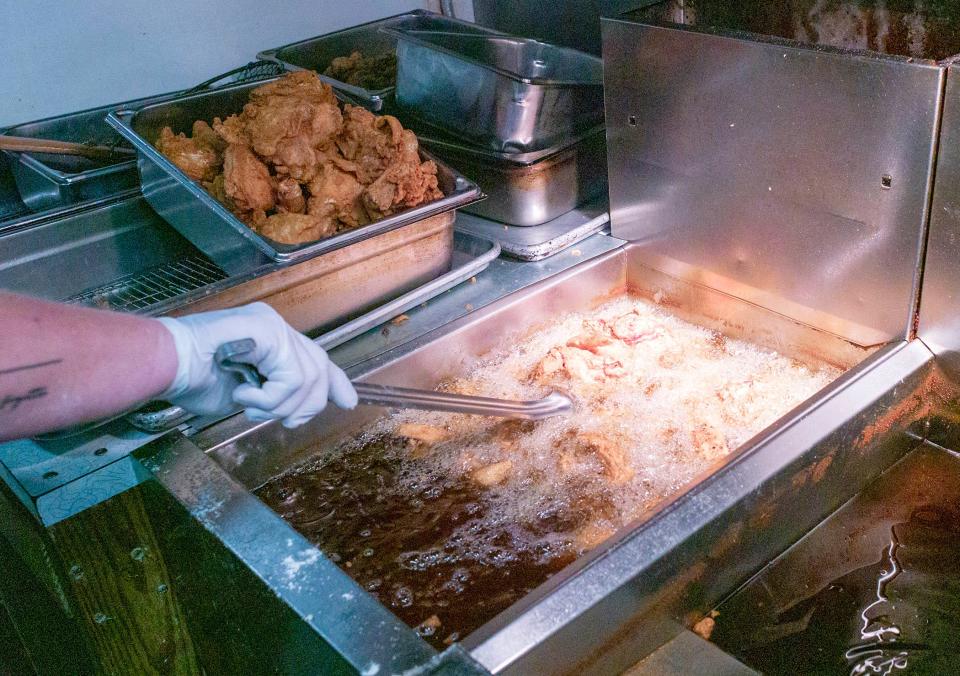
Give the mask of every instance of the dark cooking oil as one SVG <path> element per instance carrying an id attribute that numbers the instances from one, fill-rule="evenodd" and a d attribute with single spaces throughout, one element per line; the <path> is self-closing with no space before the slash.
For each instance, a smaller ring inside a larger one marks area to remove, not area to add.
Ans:
<path id="1" fill-rule="evenodd" d="M 719 613 L 711 640 L 746 664 L 767 674 L 960 674 L 960 460 L 939 449 L 923 448 L 911 454 L 774 562 L 718 609 Z"/>
<path id="2" fill-rule="evenodd" d="M 425 477 L 414 491 L 398 481 L 405 467 L 400 459 L 409 453 L 404 439 L 383 434 L 361 445 L 341 449 L 322 461 L 277 478 L 257 490 L 257 495 L 364 587 L 438 649 L 457 640 L 497 615 L 577 557 L 568 540 L 552 536 L 583 524 L 592 506 L 548 513 L 536 524 L 502 522 L 488 512 L 478 488 L 466 478 Z M 474 544 L 463 547 L 462 538 L 470 538 Z"/>

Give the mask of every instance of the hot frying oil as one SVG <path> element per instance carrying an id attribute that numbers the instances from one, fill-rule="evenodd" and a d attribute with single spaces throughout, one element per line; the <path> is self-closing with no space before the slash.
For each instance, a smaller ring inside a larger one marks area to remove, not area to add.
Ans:
<path id="1" fill-rule="evenodd" d="M 259 496 L 387 606 L 437 647 L 467 635 L 584 553 L 631 524 L 727 456 L 734 449 L 840 374 L 830 367 L 815 370 L 783 356 L 679 320 L 653 304 L 625 296 L 589 312 L 562 316 L 529 338 L 481 361 L 464 376 L 443 384 L 449 391 L 514 399 L 535 399 L 556 388 L 566 390 L 577 403 L 573 415 L 531 423 L 464 415 L 403 411 L 376 421 L 359 438 L 316 460 L 275 479 L 260 489 Z"/>

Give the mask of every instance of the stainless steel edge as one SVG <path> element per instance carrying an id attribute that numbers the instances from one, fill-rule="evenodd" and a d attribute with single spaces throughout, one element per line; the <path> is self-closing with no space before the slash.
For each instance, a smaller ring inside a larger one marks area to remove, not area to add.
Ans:
<path id="1" fill-rule="evenodd" d="M 948 69 L 935 182 L 931 207 L 929 233 L 920 299 L 918 335 L 936 355 L 939 364 L 955 380 L 960 380 L 960 262 L 960 67 L 952 64 Z"/>
<path id="2" fill-rule="evenodd" d="M 903 432 L 924 413 L 891 415 L 921 389 L 933 356 L 920 341 L 891 344 L 836 381 L 824 394 L 799 407 L 739 449 L 733 461 L 674 500 L 670 506 L 569 567 L 498 618 L 468 637 L 464 644 L 476 660 L 494 673 L 609 673 L 624 669 L 680 631 L 690 612 L 704 612 L 807 531 L 917 443 Z"/>
<path id="3" fill-rule="evenodd" d="M 224 471 L 189 440 L 179 435 L 172 435 L 139 450 L 135 455 L 160 483 L 211 533 L 223 543 L 360 674 L 398 674 L 429 662 L 438 654 L 414 632 L 377 602 L 345 573 Z"/>
<path id="4" fill-rule="evenodd" d="M 596 134 L 605 132 L 605 124 L 600 124 L 576 133 L 553 146 L 538 150 L 526 152 L 508 152 L 467 144 L 432 124 L 418 121 L 415 130 L 422 143 L 426 144 L 435 149 L 448 150 L 469 155 L 485 162 L 506 164 L 511 166 L 522 165 L 530 165 L 562 152 Z"/>
<path id="5" fill-rule="evenodd" d="M 565 87 L 596 86 L 603 83 L 583 78 L 556 79 L 547 77 L 535 77 L 527 76 L 503 66 L 481 60 L 461 51 L 446 47 L 430 40 L 431 36 L 443 38 L 450 37 L 465 41 L 498 40 L 540 45 L 545 47 L 568 52 L 584 57 L 582 61 L 599 65 L 602 73 L 602 61 L 598 57 L 582 52 L 535 39 L 509 35 L 493 36 L 462 34 L 453 32 L 394 28 L 385 28 L 381 31 L 472 64 L 519 83 L 547 87 Z"/>
<path id="6" fill-rule="evenodd" d="M 102 208 L 140 195 L 140 188 L 134 188 L 101 198 L 61 208 L 56 208 L 34 213 L 27 214 L 4 222 L 0 222 L 0 237 L 18 231 L 31 228 L 51 221 Z"/>
<path id="7" fill-rule="evenodd" d="M 865 345 L 908 337 L 912 328 L 906 320 L 913 305 L 916 264 L 925 236 L 925 219 L 944 69 L 929 62 L 867 56 L 794 44 L 753 40 L 743 34 L 707 33 L 688 27 L 657 26 L 603 18 L 605 79 L 612 234 L 642 244 L 648 264 L 669 274 L 696 280 Z"/>
<path id="8" fill-rule="evenodd" d="M 607 201 L 604 197 L 580 206 L 552 220 L 537 226 L 512 226 L 464 212 L 458 214 L 455 227 L 458 231 L 469 233 L 499 242 L 504 254 L 525 261 L 537 261 L 554 255 L 572 246 L 606 227 L 610 221 L 607 209 Z"/>
<path id="9" fill-rule="evenodd" d="M 454 235 L 462 241 L 467 238 L 478 244 L 489 244 L 488 250 L 470 261 L 431 281 L 361 316 L 317 337 L 314 342 L 326 350 L 338 346 L 367 331 L 448 290 L 485 270 L 500 255 L 501 247 L 499 243 L 465 233 Z"/>

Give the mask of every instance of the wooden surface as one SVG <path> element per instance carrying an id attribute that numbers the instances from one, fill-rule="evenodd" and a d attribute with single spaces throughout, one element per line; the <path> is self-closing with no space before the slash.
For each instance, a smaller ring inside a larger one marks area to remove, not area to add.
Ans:
<path id="1" fill-rule="evenodd" d="M 90 639 L 100 667 L 105 673 L 147 673 L 192 674 L 200 671 L 193 645 L 164 560 L 144 505 L 141 491 L 128 491 L 101 505 L 51 527 L 50 532 L 54 544 L 67 569 L 67 582 L 76 600 L 79 619 Z"/>
<path id="2" fill-rule="evenodd" d="M 0 674 L 325 674 L 355 673 L 326 643 L 157 483 L 151 480 L 45 530 L 0 482 L 0 664 Z"/>

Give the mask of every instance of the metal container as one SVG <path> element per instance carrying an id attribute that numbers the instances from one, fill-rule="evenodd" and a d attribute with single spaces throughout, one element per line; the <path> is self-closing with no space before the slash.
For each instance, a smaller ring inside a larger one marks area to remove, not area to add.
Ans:
<path id="1" fill-rule="evenodd" d="M 256 83 L 225 87 L 214 91 L 179 97 L 164 103 L 147 106 L 136 111 L 113 111 L 107 121 L 136 148 L 143 194 L 154 209 L 198 248 L 228 272 L 237 272 L 266 262 L 291 263 L 338 249 L 462 206 L 479 198 L 479 188 L 441 162 L 437 163 L 439 184 L 445 197 L 403 211 L 373 223 L 314 242 L 295 245 L 280 244 L 262 237 L 242 222 L 197 183 L 190 179 L 154 147 L 150 139 L 157 139 L 163 126 L 171 126 L 175 132 L 189 130 L 196 119 L 212 120 L 216 116 L 224 117 L 241 112 L 251 90 L 271 80 L 262 80 Z M 430 157 L 421 151 L 424 160 Z"/>
<path id="2" fill-rule="evenodd" d="M 465 207 L 463 211 L 507 224 L 518 226 L 533 226 L 545 223 L 606 192 L 606 142 L 604 129 L 602 125 L 554 147 L 526 153 L 497 152 L 464 144 L 437 133 L 418 133 L 423 145 L 437 156 L 449 162 L 477 183 L 487 195 L 487 199 Z"/>
<path id="3" fill-rule="evenodd" d="M 408 114 L 484 147 L 503 152 L 531 152 L 557 145 L 574 135 L 603 121 L 602 61 L 595 56 L 534 40 L 506 36 L 492 37 L 440 32 L 386 29 L 398 37 L 397 104 Z"/>
<path id="4" fill-rule="evenodd" d="M 413 11 L 370 22 L 343 30 L 311 38 L 277 48 L 266 50 L 257 54 L 257 58 L 282 64 L 289 70 L 315 70 L 321 79 L 353 101 L 375 112 L 379 111 L 393 101 L 395 86 L 373 91 L 344 83 L 323 74 L 335 58 L 350 55 L 356 49 L 370 56 L 396 50 L 396 37 L 383 32 L 381 28 L 407 28 L 417 30 L 435 30 L 475 34 L 502 35 L 502 33 L 467 22 L 440 15 L 424 10 Z"/>
<path id="5" fill-rule="evenodd" d="M 462 641 L 462 647 L 485 668 L 496 673 L 573 673 L 619 671 L 683 627 L 675 621 L 727 594 L 917 442 L 899 433 L 921 415 L 922 401 L 915 397 L 932 357 L 920 342 L 895 342 L 874 352 L 705 286 L 671 278 L 639 264 L 640 246 L 618 249 L 509 297 L 349 371 L 351 376 L 379 383 L 427 387 L 468 370 L 479 359 L 561 312 L 583 310 L 627 288 L 643 296 L 658 295 L 679 317 L 774 348 L 805 363 L 829 362 L 852 370 L 746 443 L 720 466 L 554 577 L 517 604 Z M 291 529 L 247 492 L 353 434 L 381 413 L 366 407 L 348 413 L 332 409 L 302 428 L 288 430 L 275 423 L 252 424 L 237 416 L 188 439 L 171 437 L 142 451 L 143 463 L 199 520 L 341 654 L 361 664 L 378 650 L 364 642 L 342 640 L 336 631 L 383 621 L 367 595 L 315 548 L 297 535 L 290 546 Z M 342 591 L 345 586 L 358 601 L 349 620 L 312 611 L 309 599 Z M 412 629 L 405 632 L 394 620 L 387 623 L 398 656 L 423 649 L 423 644 Z M 300 568 L 292 585 L 281 564 L 291 548 L 318 565 Z M 211 509 L 211 495 L 196 486 L 216 486 L 216 509 Z"/>
<path id="6" fill-rule="evenodd" d="M 97 161 L 77 156 L 24 153 L 3 151 L 7 158 L 23 202 L 33 211 L 40 211 L 105 197 L 137 186 L 136 160 L 108 161 Z M 102 106 L 79 112 L 21 124 L 6 128 L 2 133 L 18 136 L 128 147 L 121 137 L 103 121 L 109 110 L 123 106 L 142 106 L 168 99 L 176 94 L 168 94 Z"/>
<path id="7" fill-rule="evenodd" d="M 58 208 L 84 201 L 102 198 L 139 186 L 135 159 L 98 161 L 76 156 L 9 152 L 5 150 L 22 199 L 29 209 L 36 211 Z M 182 96 L 185 92 L 174 92 L 106 105 L 74 113 L 21 124 L 5 129 L 3 133 L 18 136 L 129 147 L 121 136 L 103 120 L 109 111 L 119 108 L 137 108 Z M 243 82 L 278 75 L 277 64 L 251 62 L 210 79 L 192 88 L 189 92 L 204 90 L 226 82 Z"/>

